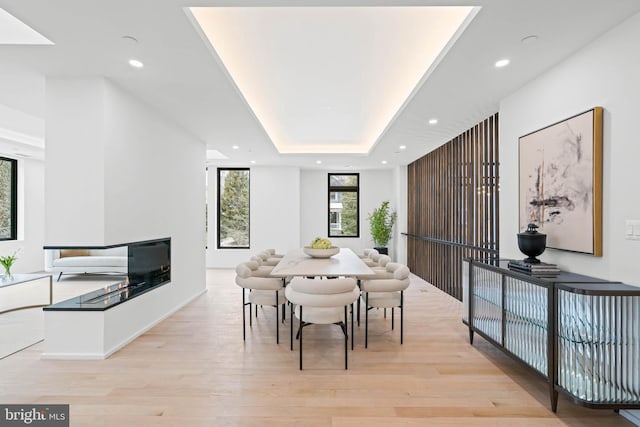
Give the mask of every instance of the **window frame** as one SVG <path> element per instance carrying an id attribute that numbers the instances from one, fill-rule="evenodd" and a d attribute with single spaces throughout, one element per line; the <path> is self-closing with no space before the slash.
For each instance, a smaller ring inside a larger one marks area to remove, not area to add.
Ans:
<path id="1" fill-rule="evenodd" d="M 360 238 L 360 232 L 360 173 L 354 172 L 348 172 L 346 173 L 328 173 L 327 209 L 327 236 L 330 238 Z M 331 204 L 332 200 L 331 195 L 332 192 L 352 192 L 356 194 L 356 235 L 339 235 L 341 236 L 331 235 Z M 357 185 L 353 186 L 331 186 L 331 176 L 356 176 Z"/>
<path id="2" fill-rule="evenodd" d="M 228 167 L 217 167 L 217 190 L 216 188 L 217 195 L 216 199 L 217 207 L 217 213 L 216 224 L 217 228 L 216 233 L 217 234 L 216 243 L 217 249 L 242 249 L 246 250 L 250 249 L 251 245 L 251 175 L 250 168 Z M 246 246 L 221 246 L 220 236 L 221 232 L 220 220 L 221 216 L 221 175 L 222 171 L 247 171 L 249 174 L 248 182 L 249 188 L 248 187 L 249 206 L 248 213 L 249 219 L 248 236 L 249 244 Z"/>
<path id="3" fill-rule="evenodd" d="M 8 237 L 0 237 L 0 241 L 8 241 L 17 240 L 18 223 L 18 160 L 1 156 L 0 157 L 0 161 L 5 161 L 11 164 L 11 180 L 10 187 L 11 185 L 10 218 L 11 223 Z"/>

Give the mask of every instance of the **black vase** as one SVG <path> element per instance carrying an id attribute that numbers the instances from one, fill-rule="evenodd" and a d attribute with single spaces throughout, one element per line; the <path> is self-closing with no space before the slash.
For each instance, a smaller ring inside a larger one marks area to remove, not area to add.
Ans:
<path id="1" fill-rule="evenodd" d="M 374 249 L 378 251 L 380 255 L 388 255 L 388 248 L 386 247 L 374 247 Z"/>
<path id="2" fill-rule="evenodd" d="M 526 231 L 518 234 L 518 245 L 521 252 L 528 256 L 528 257 L 524 259 L 524 262 L 532 264 L 537 264 L 541 262 L 536 257 L 543 253 L 546 247 L 546 234 L 539 233 L 535 230 L 538 228 L 535 224 L 528 224 L 528 227 Z"/>

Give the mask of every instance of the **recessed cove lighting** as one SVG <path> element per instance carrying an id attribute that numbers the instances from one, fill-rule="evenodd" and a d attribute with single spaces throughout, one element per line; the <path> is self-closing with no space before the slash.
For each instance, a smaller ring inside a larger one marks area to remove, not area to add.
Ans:
<path id="1" fill-rule="evenodd" d="M 318 160 L 314 163 L 318 164 L 322 164 L 322 161 L 320 160 Z"/>
<path id="2" fill-rule="evenodd" d="M 237 150 L 240 148 L 238 145 L 234 145 L 233 144 L 232 149 Z"/>
<path id="3" fill-rule="evenodd" d="M 399 148 L 400 150 L 404 150 L 406 149 L 406 145 L 400 145 Z"/>
<path id="4" fill-rule="evenodd" d="M 385 160 L 382 160 L 381 162 L 382 164 L 386 164 L 389 163 Z"/>
<path id="5" fill-rule="evenodd" d="M 128 62 L 130 66 L 134 67 L 135 68 L 143 68 L 144 66 L 144 64 L 140 61 L 136 59 L 130 59 Z"/>
<path id="6" fill-rule="evenodd" d="M 424 82 L 479 11 L 481 7 L 463 6 L 446 6 L 430 7 L 403 5 L 345 7 L 338 1 L 337 7 L 315 6 L 305 7 L 189 7 L 194 24 L 226 71 L 279 153 L 320 155 L 324 153 L 349 154 L 367 154 Z M 335 90 L 327 74 L 340 73 L 340 90 Z M 246 58 L 251 58 L 252 68 L 262 70 L 258 73 L 248 72 Z M 289 64 L 304 64 L 304 78 L 300 78 L 300 69 Z M 264 49 L 265 45 L 278 45 L 277 49 Z M 371 48 L 371 39 L 377 40 L 375 49 Z M 375 102 L 370 102 L 370 94 L 375 92 Z M 378 84 L 382 80 L 393 84 Z M 330 28 L 330 32 L 318 31 Z"/>
<path id="7" fill-rule="evenodd" d="M 498 68 L 504 67 L 508 65 L 509 65 L 510 61 L 509 59 L 500 59 L 502 60 L 498 60 L 495 64 L 495 67 Z"/>
<path id="8" fill-rule="evenodd" d="M 428 122 L 430 125 L 434 125 L 438 123 L 438 119 L 434 118 L 433 118 L 428 121 Z"/>

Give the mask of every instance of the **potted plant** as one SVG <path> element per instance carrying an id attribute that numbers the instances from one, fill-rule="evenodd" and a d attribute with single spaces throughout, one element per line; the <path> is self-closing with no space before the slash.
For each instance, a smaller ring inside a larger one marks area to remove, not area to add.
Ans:
<path id="1" fill-rule="evenodd" d="M 0 258 L 0 263 L 4 268 L 5 272 L 4 276 L 4 280 L 10 280 L 12 279 L 11 268 L 13 264 L 17 259 L 16 255 L 18 251 L 17 249 L 12 255 L 2 256 Z"/>
<path id="2" fill-rule="evenodd" d="M 380 254 L 388 254 L 387 244 L 391 239 L 393 226 L 396 220 L 396 211 L 391 211 L 389 207 L 389 201 L 383 201 L 380 207 L 375 209 L 367 216 L 370 223 L 370 232 L 374 243 L 374 247 Z"/>

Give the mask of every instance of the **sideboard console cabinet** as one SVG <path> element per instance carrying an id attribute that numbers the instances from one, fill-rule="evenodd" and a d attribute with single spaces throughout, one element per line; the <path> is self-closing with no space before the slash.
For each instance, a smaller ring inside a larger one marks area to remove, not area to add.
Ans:
<path id="1" fill-rule="evenodd" d="M 552 411 L 556 411 L 559 392 L 565 393 L 576 403 L 587 407 L 615 409 L 640 408 L 640 288 L 563 271 L 555 277 L 538 277 L 508 269 L 508 260 L 480 261 L 467 259 L 463 263 L 463 322 L 468 326 L 471 345 L 475 332 L 545 378 L 548 383 Z"/>

